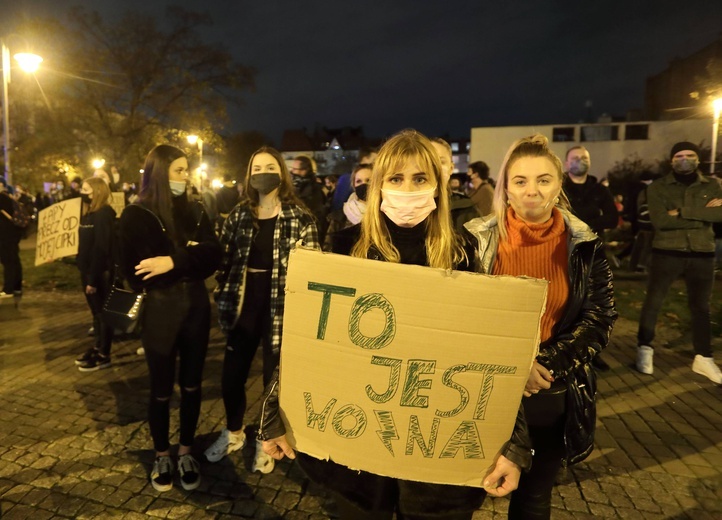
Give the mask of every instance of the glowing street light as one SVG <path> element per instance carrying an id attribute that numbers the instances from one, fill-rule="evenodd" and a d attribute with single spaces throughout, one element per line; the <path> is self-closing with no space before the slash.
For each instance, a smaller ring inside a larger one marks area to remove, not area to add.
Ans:
<path id="1" fill-rule="evenodd" d="M 97 159 L 92 160 L 92 165 L 95 170 L 100 169 L 104 166 L 106 161 L 105 160 L 100 158 L 95 158 Z"/>
<path id="2" fill-rule="evenodd" d="M 714 112 L 714 118 L 712 138 L 711 156 L 710 165 L 710 173 L 714 174 L 715 170 L 716 160 L 717 147 L 717 143 L 719 131 L 719 124 L 720 114 L 722 110 L 722 98 L 718 98 L 713 100 L 712 104 Z"/>
<path id="3" fill-rule="evenodd" d="M 4 177 L 7 184 L 12 186 L 12 176 L 10 166 L 10 132 L 9 115 L 8 86 L 11 80 L 10 71 L 10 51 L 3 41 L 1 44 L 2 60 L 2 96 L 3 114 L 4 154 Z M 40 56 L 28 53 L 18 53 L 14 57 L 19 64 L 22 70 L 29 72 L 35 72 L 43 60 Z"/>
<path id="4" fill-rule="evenodd" d="M 36 72 L 39 68 L 40 64 L 43 60 L 43 58 L 37 55 L 30 53 L 18 53 L 13 56 L 19 65 L 22 70 L 28 73 L 32 73 Z"/>

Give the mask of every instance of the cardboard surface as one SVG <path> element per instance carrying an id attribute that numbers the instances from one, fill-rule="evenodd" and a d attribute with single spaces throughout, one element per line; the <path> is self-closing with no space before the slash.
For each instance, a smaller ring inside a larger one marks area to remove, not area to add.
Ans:
<path id="1" fill-rule="evenodd" d="M 538 347 L 540 318 L 545 304 L 547 281 L 528 278 L 497 277 L 366 260 L 300 249 L 291 252 L 287 281 L 281 361 L 280 403 L 289 441 L 300 451 L 356 469 L 408 480 L 482 487 L 482 480 L 502 445 L 510 438 L 523 390 Z"/>
<path id="2" fill-rule="evenodd" d="M 67 256 L 77 255 L 78 249 L 78 233 L 82 199 L 78 197 L 58 202 L 38 212 L 38 224 L 36 250 L 35 265 L 40 265 Z"/>
<path id="3" fill-rule="evenodd" d="M 120 216 L 126 205 L 125 200 L 125 195 L 122 191 L 120 192 L 111 192 L 111 197 L 110 204 L 116 213 L 116 218 L 120 218 Z"/>

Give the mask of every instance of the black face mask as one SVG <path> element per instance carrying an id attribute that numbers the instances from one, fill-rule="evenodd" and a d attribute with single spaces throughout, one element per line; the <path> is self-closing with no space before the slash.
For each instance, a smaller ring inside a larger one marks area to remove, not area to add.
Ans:
<path id="1" fill-rule="evenodd" d="M 265 195 L 269 193 L 280 186 L 280 182 L 281 180 L 279 175 L 275 173 L 259 173 L 251 175 L 250 186 L 258 191 L 260 194 Z"/>
<path id="2" fill-rule="evenodd" d="M 354 190 L 358 199 L 362 201 L 365 201 L 367 196 L 368 188 L 368 184 L 362 184 L 360 185 L 355 187 Z"/>
<path id="3" fill-rule="evenodd" d="M 92 203 L 92 199 L 90 195 L 90 194 L 85 193 L 81 193 L 80 196 L 81 199 L 83 203 L 90 205 Z"/>

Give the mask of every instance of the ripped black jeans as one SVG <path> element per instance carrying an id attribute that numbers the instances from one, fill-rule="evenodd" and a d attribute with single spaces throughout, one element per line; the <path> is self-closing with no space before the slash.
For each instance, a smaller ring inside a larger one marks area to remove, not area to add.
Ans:
<path id="1" fill-rule="evenodd" d="M 202 279 L 184 282 L 179 282 L 168 288 L 152 289 L 148 291 L 143 312 L 141 338 L 149 371 L 151 391 L 148 418 L 155 451 L 162 452 L 169 450 L 170 399 L 175 380 L 176 356 L 180 360 L 178 381 L 181 391 L 180 414 L 180 445 L 192 446 L 200 412 L 202 374 L 208 346 L 210 325 L 210 304 L 207 290 Z"/>

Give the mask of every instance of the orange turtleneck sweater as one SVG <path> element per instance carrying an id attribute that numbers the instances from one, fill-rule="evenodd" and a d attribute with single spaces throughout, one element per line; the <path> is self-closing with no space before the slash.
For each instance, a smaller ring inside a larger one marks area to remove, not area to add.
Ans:
<path id="1" fill-rule="evenodd" d="M 551 219 L 541 224 L 528 223 L 518 218 L 511 207 L 507 212 L 507 240 L 500 242 L 492 274 L 499 275 L 528 276 L 549 281 L 546 306 L 546 310 L 541 319 L 541 342 L 545 341 L 552 337 L 556 325 L 563 315 L 568 297 L 569 289 L 568 266 L 568 251 L 566 227 L 561 212 L 554 208 Z"/>

